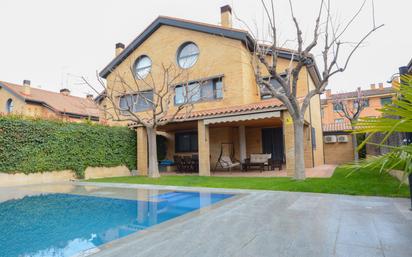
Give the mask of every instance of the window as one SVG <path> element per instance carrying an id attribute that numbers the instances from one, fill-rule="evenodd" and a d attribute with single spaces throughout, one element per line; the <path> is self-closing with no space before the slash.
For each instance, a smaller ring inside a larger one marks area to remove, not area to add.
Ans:
<path id="1" fill-rule="evenodd" d="M 177 61 L 180 67 L 184 69 L 186 69 L 192 67 L 196 62 L 198 58 L 199 54 L 199 49 L 195 43 L 191 42 L 186 42 L 188 43 L 184 43 L 181 47 L 179 47 L 177 55 Z"/>
<path id="2" fill-rule="evenodd" d="M 135 77 L 138 79 L 143 79 L 150 73 L 151 69 L 152 63 L 151 59 L 147 56 L 143 55 L 138 58 L 135 63 L 134 68 Z"/>
<path id="3" fill-rule="evenodd" d="M 362 102 L 364 107 L 369 107 L 369 99 L 363 99 L 359 101 Z M 353 109 L 356 109 L 354 110 L 358 109 L 359 100 L 358 102 L 358 100 L 354 100 L 353 103 Z"/>
<path id="4" fill-rule="evenodd" d="M 13 112 L 14 107 L 14 103 L 12 99 L 8 99 L 6 103 L 6 112 L 9 113 Z"/>
<path id="5" fill-rule="evenodd" d="M 268 99 L 273 97 L 272 94 L 268 88 L 267 90 L 267 87 L 263 85 L 260 85 L 260 91 L 261 99 Z M 270 80 L 271 85 L 276 89 L 281 88 L 281 90 L 280 91 L 284 93 L 284 89 L 282 88 L 280 83 L 276 80 L 272 78 Z M 286 77 L 286 74 L 281 74 L 281 77 L 284 78 Z"/>
<path id="6" fill-rule="evenodd" d="M 333 105 L 333 110 L 336 112 L 344 110 L 343 109 L 342 104 L 338 103 L 337 103 Z"/>
<path id="7" fill-rule="evenodd" d="M 175 152 L 197 152 L 198 150 L 198 137 L 197 132 L 183 132 L 179 133 L 175 133 Z"/>
<path id="8" fill-rule="evenodd" d="M 342 118 L 338 118 L 340 119 L 335 119 L 335 123 L 344 123 L 344 119 Z"/>
<path id="9" fill-rule="evenodd" d="M 383 106 L 389 104 L 393 103 L 392 102 L 392 97 L 385 97 L 387 98 L 383 98 L 379 99 L 381 100 L 381 105 Z"/>
<path id="10" fill-rule="evenodd" d="M 223 98 L 223 94 L 222 89 L 223 85 L 221 77 L 215 79 L 211 79 L 204 82 L 194 82 L 187 85 L 180 85 L 175 87 L 175 105 L 183 104 L 187 102 L 193 103 L 195 102 L 219 99 Z"/>
<path id="11" fill-rule="evenodd" d="M 128 112 L 129 109 L 133 112 L 137 112 L 144 111 L 150 109 L 152 105 L 151 101 L 153 101 L 153 91 L 145 91 L 147 92 L 142 92 L 138 95 L 139 94 L 131 94 L 125 95 L 120 97 L 119 104 L 119 108 L 121 109 L 121 113 L 125 116 Z"/>

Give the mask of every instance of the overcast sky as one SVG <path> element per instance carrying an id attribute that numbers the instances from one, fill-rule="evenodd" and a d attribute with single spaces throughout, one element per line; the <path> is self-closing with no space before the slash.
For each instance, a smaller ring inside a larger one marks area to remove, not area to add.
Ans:
<path id="1" fill-rule="evenodd" d="M 252 27 L 255 33 L 257 28 L 261 31 L 264 26 L 260 1 L 250 0 L 207 0 L 202 1 L 188 0 L 151 0 L 147 1 L 127 0 L 35 0 L 0 0 L 0 80 L 11 82 L 20 83 L 25 79 L 31 80 L 33 86 L 55 91 L 67 86 L 75 95 L 83 96 L 91 92 L 87 87 L 79 85 L 76 76 L 85 75 L 93 82 L 96 70 L 101 70 L 114 57 L 114 45 L 118 42 L 129 43 L 160 14 L 214 24 L 220 23 L 220 6 L 231 3 L 236 15 Z M 375 0 L 375 16 L 376 24 L 385 23 L 384 27 L 371 36 L 355 56 L 346 72 L 333 78 L 329 86 L 334 91 L 348 91 L 360 86 L 367 88 L 371 83 L 386 82 L 399 67 L 407 64 L 412 57 L 412 37 L 408 20 L 412 9 L 412 0 Z M 311 39 L 314 21 L 318 6 L 318 1 L 294 0 L 296 16 L 300 22 L 307 41 Z M 276 0 L 277 19 L 281 40 L 286 41 L 295 38 L 289 9 L 286 0 Z M 352 42 L 357 40 L 372 27 L 371 2 L 367 2 L 362 15 L 343 40 Z M 349 19 L 359 6 L 361 0 L 348 0 L 342 1 L 332 0 L 334 14 L 337 23 L 343 23 Z M 233 20 L 236 27 L 243 28 L 240 22 Z M 295 43 L 289 43 L 287 47 L 293 47 Z"/>

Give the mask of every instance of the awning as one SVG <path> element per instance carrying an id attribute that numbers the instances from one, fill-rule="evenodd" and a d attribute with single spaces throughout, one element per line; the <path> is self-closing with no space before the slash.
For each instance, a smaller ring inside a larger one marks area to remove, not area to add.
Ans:
<path id="1" fill-rule="evenodd" d="M 245 114 L 229 116 L 204 119 L 204 124 L 206 125 L 219 123 L 234 122 L 263 119 L 272 118 L 280 118 L 280 111 L 269 111 L 271 112 L 266 112 L 249 114 Z"/>

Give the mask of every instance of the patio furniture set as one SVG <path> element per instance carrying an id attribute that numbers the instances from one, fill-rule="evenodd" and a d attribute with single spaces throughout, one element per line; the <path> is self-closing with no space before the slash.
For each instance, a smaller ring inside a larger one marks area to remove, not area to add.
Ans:
<path id="1" fill-rule="evenodd" d="M 245 159 L 243 163 L 232 161 L 232 158 L 228 156 L 220 156 L 216 165 L 215 169 L 226 169 L 230 171 L 235 168 L 239 167 L 242 171 L 246 172 L 254 168 L 258 168 L 262 173 L 265 169 L 270 170 L 274 170 L 275 168 L 282 169 L 282 160 L 275 160 L 271 158 L 271 154 L 251 154 L 249 158 Z M 181 173 L 197 173 L 199 170 L 199 160 L 198 155 L 194 154 L 190 156 L 186 155 L 184 156 L 174 155 L 174 163 L 172 164 L 175 168 L 176 172 Z"/>
<path id="2" fill-rule="evenodd" d="M 198 155 L 194 154 L 190 156 L 181 156 L 175 155 L 174 158 L 174 164 L 176 168 L 176 172 L 185 173 L 194 173 L 199 171 L 199 160 Z"/>

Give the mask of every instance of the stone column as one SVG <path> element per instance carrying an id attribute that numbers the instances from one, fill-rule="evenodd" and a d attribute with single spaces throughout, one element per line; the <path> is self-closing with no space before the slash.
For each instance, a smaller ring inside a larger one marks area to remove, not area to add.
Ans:
<path id="1" fill-rule="evenodd" d="M 287 111 L 283 112 L 283 118 L 284 144 L 284 148 L 286 159 L 286 167 L 287 175 L 290 176 L 294 176 L 294 169 L 295 169 L 294 165 L 295 161 L 294 154 L 294 130 L 293 121 L 291 117 Z M 304 143 L 303 141 L 302 144 Z"/>
<path id="2" fill-rule="evenodd" d="M 209 133 L 209 129 L 208 125 L 205 125 L 203 120 L 199 120 L 198 123 L 198 143 L 199 165 L 199 175 L 202 176 L 210 176 L 210 146 Z"/>
<path id="3" fill-rule="evenodd" d="M 138 127 L 136 131 L 137 135 L 137 166 L 138 174 L 141 175 L 147 176 L 148 174 L 148 148 L 147 135 L 146 128 L 144 127 Z"/>
<path id="4" fill-rule="evenodd" d="M 244 125 L 240 125 L 239 128 L 239 153 L 240 161 L 243 163 L 246 158 L 246 142 L 245 127 Z"/>

